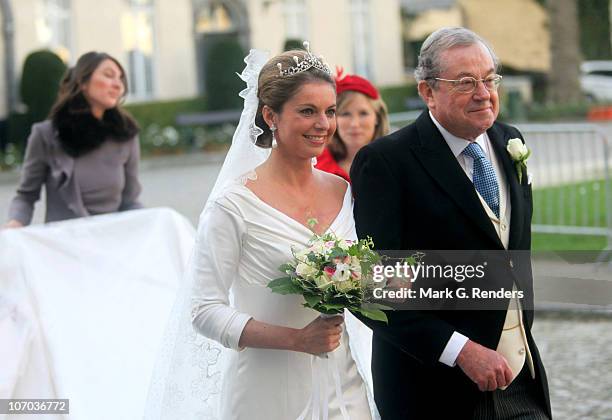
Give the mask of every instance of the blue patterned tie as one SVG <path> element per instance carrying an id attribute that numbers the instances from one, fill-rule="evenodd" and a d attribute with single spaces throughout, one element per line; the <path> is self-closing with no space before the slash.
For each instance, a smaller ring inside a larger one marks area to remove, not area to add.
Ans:
<path id="1" fill-rule="evenodd" d="M 473 182 L 476 189 L 480 194 L 493 212 L 499 219 L 499 187 L 494 169 L 491 163 L 485 156 L 480 146 L 476 143 L 471 143 L 463 150 L 463 154 L 472 158 L 474 162 L 473 167 Z"/>

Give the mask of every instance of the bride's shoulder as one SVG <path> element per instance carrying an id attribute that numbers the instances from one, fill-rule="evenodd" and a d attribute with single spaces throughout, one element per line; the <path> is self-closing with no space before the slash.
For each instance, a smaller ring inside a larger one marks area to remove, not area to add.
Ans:
<path id="1" fill-rule="evenodd" d="M 350 189 L 350 184 L 346 180 L 339 176 L 323 171 L 317 169 L 318 174 L 322 182 L 323 187 L 335 196 L 341 199 L 345 196 Z"/>
<path id="2" fill-rule="evenodd" d="M 248 201 L 249 191 L 243 182 L 237 180 L 237 181 L 229 183 L 222 188 L 210 202 L 209 204 L 220 209 L 228 210 L 234 213 L 243 213 L 242 209 L 244 208 L 246 202 Z"/>

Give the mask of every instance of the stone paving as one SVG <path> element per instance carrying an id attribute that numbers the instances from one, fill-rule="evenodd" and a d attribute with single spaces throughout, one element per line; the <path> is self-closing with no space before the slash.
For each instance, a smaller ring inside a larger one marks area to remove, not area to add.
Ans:
<path id="1" fill-rule="evenodd" d="M 612 420 L 612 316 L 605 315 L 539 312 L 534 323 L 533 333 L 547 371 L 554 419 L 565 420 L 582 419 Z"/>

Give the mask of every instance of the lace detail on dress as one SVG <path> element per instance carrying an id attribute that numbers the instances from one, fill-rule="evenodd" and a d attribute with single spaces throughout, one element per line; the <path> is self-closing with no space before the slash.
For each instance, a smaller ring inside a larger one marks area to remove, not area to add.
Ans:
<path id="1" fill-rule="evenodd" d="M 219 420 L 217 415 L 221 395 L 223 370 L 225 365 L 224 350 L 220 344 L 197 333 L 192 327 L 187 316 L 183 315 L 178 319 L 173 320 L 175 324 L 169 326 L 170 333 L 165 337 L 155 374 L 151 386 L 148 405 L 144 419 L 194 419 Z M 182 291 L 184 300 L 186 297 L 185 292 L 188 288 Z M 178 310 L 183 305 L 179 305 L 173 309 Z"/>
<path id="2" fill-rule="evenodd" d="M 254 181 L 258 179 L 258 175 L 254 169 L 244 174 L 240 177 L 239 178 L 239 182 L 244 186 L 249 180 Z"/>
<path id="3" fill-rule="evenodd" d="M 219 361 L 222 350 L 218 344 L 194 332 L 193 337 L 193 342 L 191 347 L 192 355 L 191 360 L 194 362 L 192 368 L 197 369 L 198 375 L 193 381 L 191 385 L 191 391 L 193 395 L 199 397 L 202 402 L 207 406 L 212 406 L 212 400 L 221 393 L 222 381 L 222 372 L 220 368 Z"/>
<path id="4" fill-rule="evenodd" d="M 257 138 L 263 131 L 255 122 L 259 101 L 257 94 L 259 73 L 268 60 L 269 53 L 252 49 L 245 59 L 246 66 L 239 76 L 246 84 L 246 88 L 239 93 L 240 97 L 244 98 L 244 106 L 238 126 L 232 139 L 232 144 L 212 190 L 207 201 L 206 207 L 217 200 L 226 190 L 228 185 L 234 184 L 245 172 L 258 166 L 266 160 L 270 153 L 270 148 L 262 148 L 256 145 Z"/>

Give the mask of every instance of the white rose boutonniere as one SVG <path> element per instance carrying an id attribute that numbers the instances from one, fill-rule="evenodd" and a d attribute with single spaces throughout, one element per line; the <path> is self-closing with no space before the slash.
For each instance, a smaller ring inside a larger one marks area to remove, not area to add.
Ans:
<path id="1" fill-rule="evenodd" d="M 518 177 L 520 183 L 522 183 L 522 168 L 526 168 L 526 163 L 531 154 L 531 150 L 527 148 L 520 138 L 514 138 L 509 140 L 508 140 L 506 148 L 511 157 L 514 162 Z"/>

